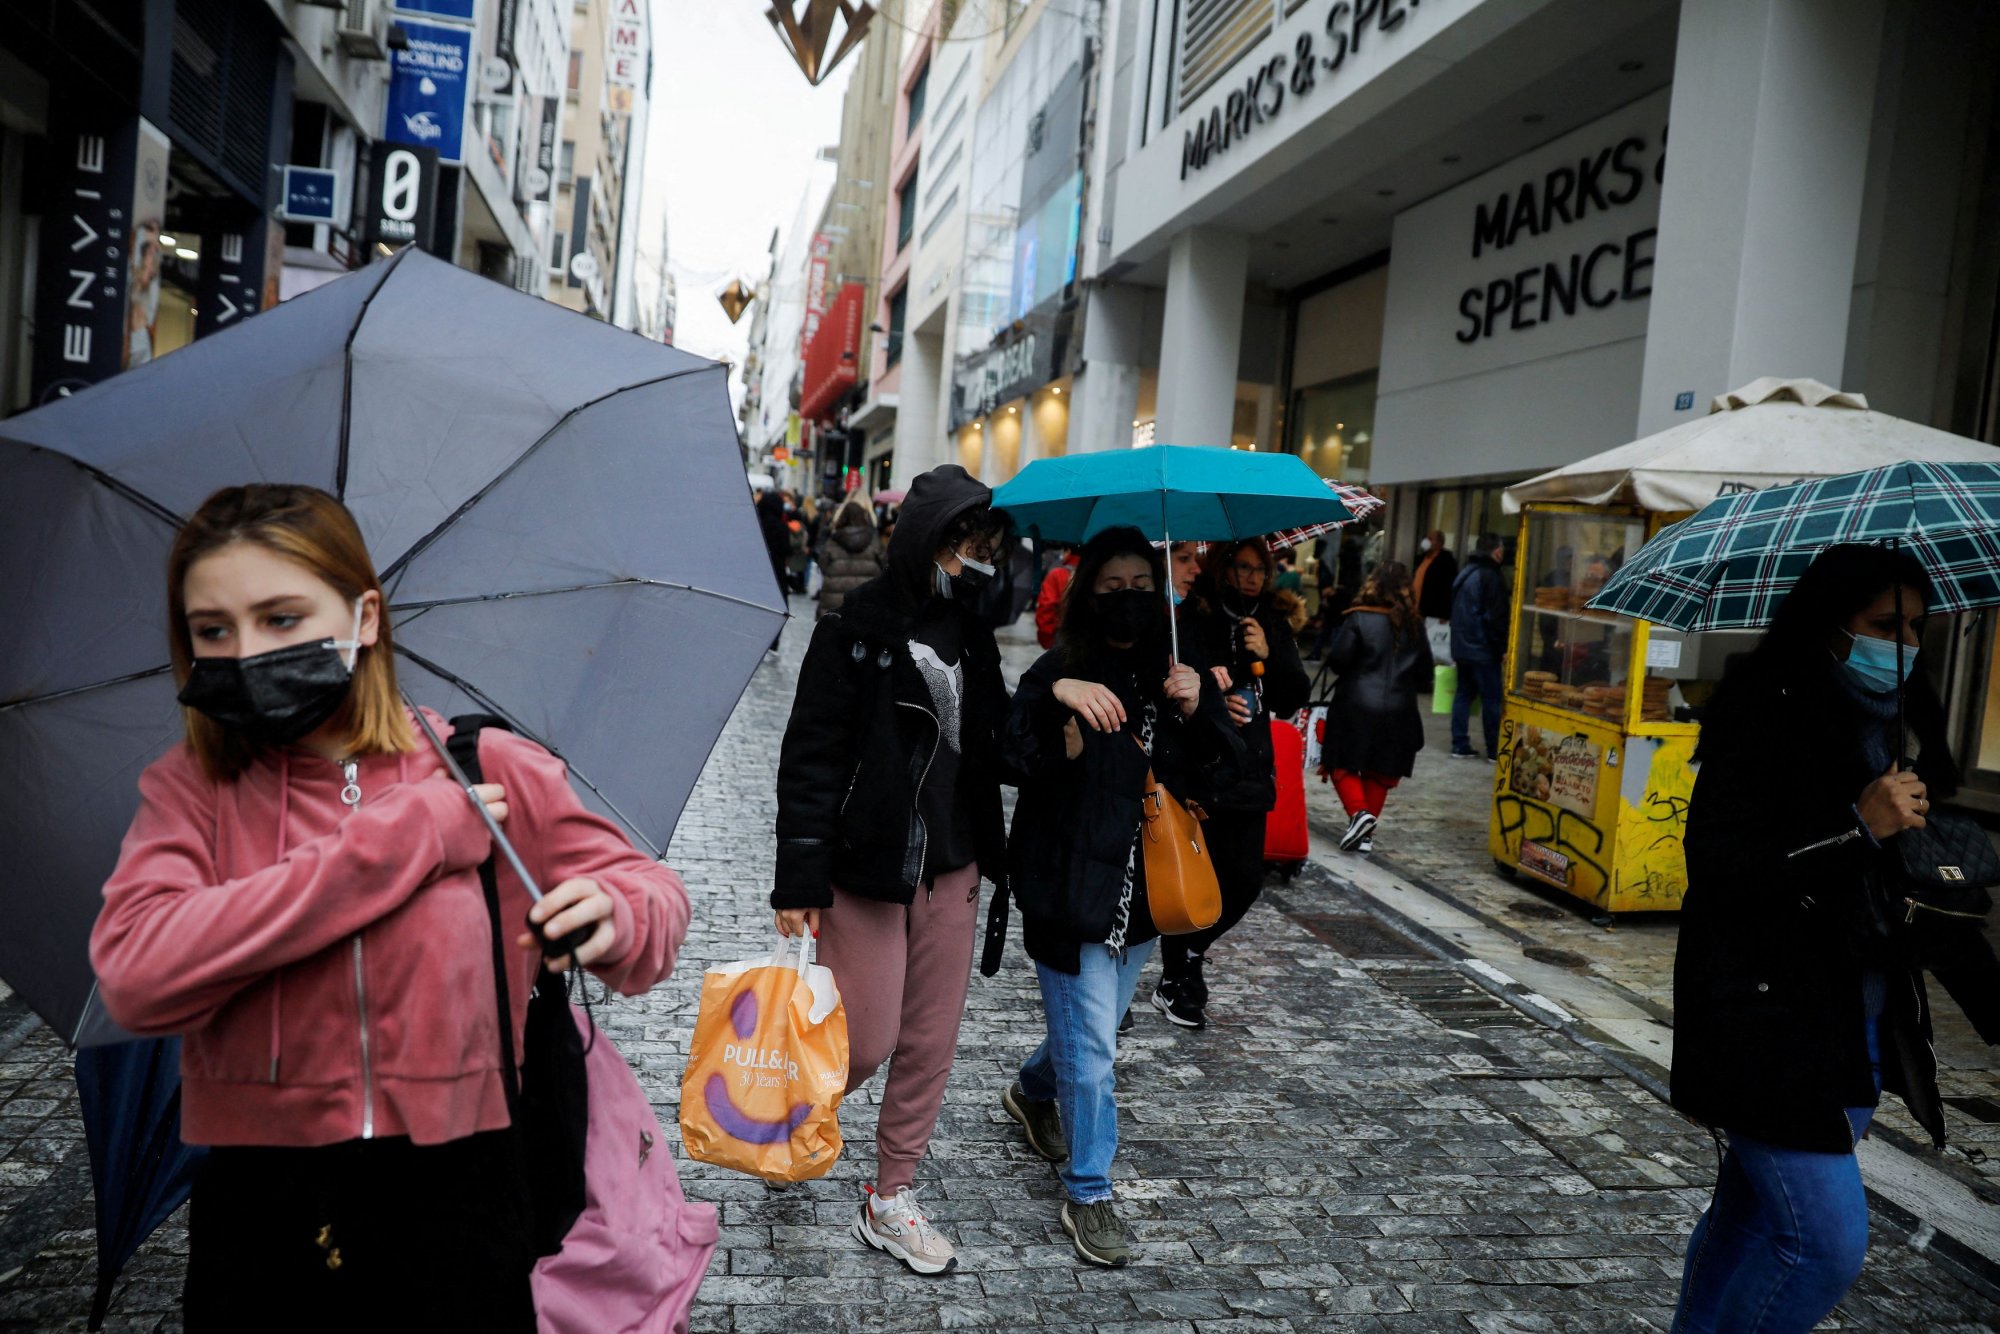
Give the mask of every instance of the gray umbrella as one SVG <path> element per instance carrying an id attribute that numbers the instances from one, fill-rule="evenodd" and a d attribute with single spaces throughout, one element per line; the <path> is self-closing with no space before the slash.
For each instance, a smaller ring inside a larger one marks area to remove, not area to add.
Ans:
<path id="1" fill-rule="evenodd" d="M 408 250 L 240 325 L 0 427 L 0 768 L 0 892 L 11 926 L 0 934 L 0 976 L 77 1046 L 125 1037 L 94 1002 L 86 941 L 136 800 L 137 774 L 181 735 L 168 659 L 162 570 L 180 519 L 220 487 L 256 481 L 314 484 L 341 497 L 357 517 L 386 583 L 406 691 L 441 713 L 494 712 L 565 759 L 585 803 L 617 820 L 640 845 L 660 855 L 709 751 L 785 614 L 745 485 L 723 366 L 662 346 Z"/>

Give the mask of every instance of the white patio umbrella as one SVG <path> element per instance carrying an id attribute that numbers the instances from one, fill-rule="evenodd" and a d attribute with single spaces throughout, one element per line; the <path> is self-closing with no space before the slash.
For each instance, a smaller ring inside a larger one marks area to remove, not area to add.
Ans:
<path id="1" fill-rule="evenodd" d="M 1995 462 L 2000 456 L 1995 447 L 1869 409 L 1863 395 L 1838 391 L 1814 380 L 1765 377 L 1712 400 L 1709 415 L 1559 468 L 1508 488 L 1502 497 L 1505 512 L 1515 513 L 1526 503 L 1634 504 L 1661 513 L 1698 510 L 1717 497 L 1909 461 L 1933 463 Z"/>

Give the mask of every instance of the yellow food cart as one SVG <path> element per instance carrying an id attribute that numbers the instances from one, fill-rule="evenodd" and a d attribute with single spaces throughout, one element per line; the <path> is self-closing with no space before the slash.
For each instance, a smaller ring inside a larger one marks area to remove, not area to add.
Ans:
<path id="1" fill-rule="evenodd" d="M 1625 507 L 1566 504 L 1524 505 L 1516 550 L 1502 721 L 1493 792 L 1489 845 L 1497 865 L 1569 893 L 1606 913 L 1678 909 L 1687 883 L 1681 843 L 1693 783 L 1698 711 L 1721 670 L 1721 653 L 1737 646 L 1718 636 L 1690 636 L 1584 607 L 1610 576 L 1652 534 L 1684 514 L 1662 515 Z"/>

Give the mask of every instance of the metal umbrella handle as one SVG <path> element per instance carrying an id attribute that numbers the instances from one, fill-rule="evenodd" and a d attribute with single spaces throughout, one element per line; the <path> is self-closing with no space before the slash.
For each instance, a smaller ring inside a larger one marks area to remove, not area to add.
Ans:
<path id="1" fill-rule="evenodd" d="M 406 702 L 448 773 L 467 798 L 492 837 L 496 851 L 507 860 L 534 902 L 540 903 L 545 895 L 514 846 L 475 791 L 469 778 L 421 710 L 406 697 Z M 543 956 L 552 959 L 572 955 L 593 935 L 594 927 L 582 927 L 555 941 L 548 937 L 543 926 L 530 922 L 530 930 L 540 939 Z"/>

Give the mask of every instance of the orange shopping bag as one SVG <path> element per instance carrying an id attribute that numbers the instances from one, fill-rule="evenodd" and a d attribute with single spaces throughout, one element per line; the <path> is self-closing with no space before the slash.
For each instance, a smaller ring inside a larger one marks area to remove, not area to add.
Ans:
<path id="1" fill-rule="evenodd" d="M 836 1112 L 845 1092 L 849 1055 L 846 1017 L 830 970 L 813 962 L 811 937 L 800 936 L 795 963 L 790 939 L 768 956 L 719 966 L 705 972 L 689 1061 L 682 1080 L 680 1125 L 690 1157 L 777 1182 L 798 1182 L 824 1176 L 838 1158 L 842 1145 Z"/>

